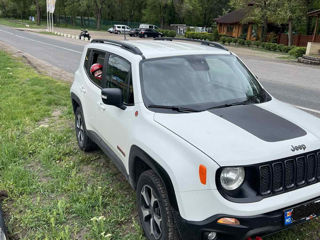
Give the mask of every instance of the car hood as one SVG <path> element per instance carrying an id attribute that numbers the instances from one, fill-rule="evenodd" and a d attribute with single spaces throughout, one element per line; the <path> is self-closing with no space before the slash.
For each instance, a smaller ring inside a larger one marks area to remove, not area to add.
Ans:
<path id="1" fill-rule="evenodd" d="M 154 120 L 158 123 L 183 139 L 211 158 L 221 166 L 247 165 L 280 159 L 320 149 L 320 119 L 309 114 L 294 107 L 274 99 L 266 103 L 254 105 L 242 105 L 218 109 L 196 113 L 166 114 L 162 113 L 155 113 Z M 293 146 L 306 146 L 299 148 L 293 152 Z"/>

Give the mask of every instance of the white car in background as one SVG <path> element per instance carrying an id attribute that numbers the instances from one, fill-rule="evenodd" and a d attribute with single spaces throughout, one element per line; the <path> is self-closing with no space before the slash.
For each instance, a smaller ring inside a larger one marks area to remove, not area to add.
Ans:
<path id="1" fill-rule="evenodd" d="M 129 26 L 125 25 L 114 25 L 113 30 L 114 28 L 114 33 L 117 34 L 124 33 L 124 32 L 128 33 L 132 30 L 131 29 Z"/>
<path id="2" fill-rule="evenodd" d="M 108 29 L 107 32 L 112 33 L 114 33 L 114 27 L 112 27 Z"/>
<path id="3" fill-rule="evenodd" d="M 152 29 L 156 30 L 159 29 L 156 25 L 148 24 L 140 24 L 139 27 L 141 29 Z"/>

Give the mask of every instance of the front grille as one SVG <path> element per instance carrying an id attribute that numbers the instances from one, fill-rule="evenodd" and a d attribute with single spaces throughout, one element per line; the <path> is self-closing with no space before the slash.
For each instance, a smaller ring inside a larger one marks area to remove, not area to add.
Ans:
<path id="1" fill-rule="evenodd" d="M 275 194 L 292 190 L 296 188 L 306 186 L 320 181 L 320 152 L 313 152 L 286 159 L 275 161 L 259 166 L 260 194 L 264 196 Z"/>

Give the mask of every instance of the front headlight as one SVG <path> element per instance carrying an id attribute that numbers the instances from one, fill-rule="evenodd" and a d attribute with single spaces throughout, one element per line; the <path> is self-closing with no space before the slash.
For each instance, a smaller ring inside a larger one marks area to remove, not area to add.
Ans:
<path id="1" fill-rule="evenodd" d="M 223 188 L 227 190 L 234 190 L 240 187 L 243 182 L 245 178 L 245 171 L 243 167 L 227 167 L 222 170 L 220 177 L 220 181 Z"/>

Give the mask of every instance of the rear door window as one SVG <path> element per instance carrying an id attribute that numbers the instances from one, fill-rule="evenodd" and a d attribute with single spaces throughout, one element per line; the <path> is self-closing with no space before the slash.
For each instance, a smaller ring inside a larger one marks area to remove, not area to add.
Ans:
<path id="1" fill-rule="evenodd" d="M 102 78 L 101 80 L 97 78 L 90 72 L 90 68 L 95 64 L 97 63 L 102 65 L 102 66 L 104 65 L 104 61 L 106 56 L 106 53 L 102 51 L 94 50 L 92 50 L 91 60 L 89 66 L 88 74 L 91 81 L 96 85 L 101 88 L 102 88 L 102 83 L 103 75 L 102 73 Z"/>

